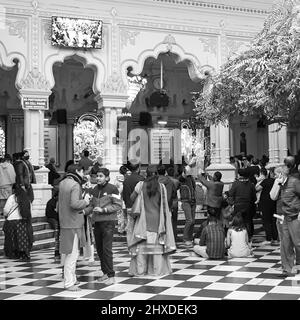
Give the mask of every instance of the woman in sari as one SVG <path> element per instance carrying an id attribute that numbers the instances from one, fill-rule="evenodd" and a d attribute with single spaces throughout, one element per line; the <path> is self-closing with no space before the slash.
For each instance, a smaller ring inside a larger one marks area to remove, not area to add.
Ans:
<path id="1" fill-rule="evenodd" d="M 26 261 L 30 261 L 30 252 L 32 247 L 33 241 L 33 232 L 31 218 L 31 204 L 26 192 L 22 188 L 22 187 L 14 183 L 13 188 L 13 193 L 8 199 L 4 207 L 4 215 L 6 219 L 3 228 L 4 233 L 5 237 L 4 246 L 4 251 L 5 255 L 9 258 L 15 259 L 19 259 Z"/>
<path id="2" fill-rule="evenodd" d="M 150 165 L 147 170 L 147 177 L 145 181 L 142 181 L 137 184 L 134 191 L 131 196 L 131 200 L 135 203 L 130 213 L 133 217 L 138 212 L 140 213 L 134 220 L 128 236 L 128 248 L 132 256 L 128 273 L 132 276 L 140 276 L 145 275 L 160 276 L 172 273 L 171 265 L 169 259 L 169 254 L 174 252 L 176 249 L 172 227 L 171 216 L 168 205 L 166 189 L 164 185 L 158 182 L 158 177 L 156 174 L 156 167 Z"/>

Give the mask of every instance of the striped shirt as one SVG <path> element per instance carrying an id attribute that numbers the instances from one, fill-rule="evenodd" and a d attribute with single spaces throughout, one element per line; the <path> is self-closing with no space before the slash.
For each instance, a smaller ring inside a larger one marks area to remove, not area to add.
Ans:
<path id="1" fill-rule="evenodd" d="M 216 223 L 209 223 L 203 230 L 201 234 L 200 242 L 200 246 L 207 246 L 206 252 L 211 259 L 219 259 L 224 257 L 225 247 L 225 236 L 223 228 L 218 224 Z"/>

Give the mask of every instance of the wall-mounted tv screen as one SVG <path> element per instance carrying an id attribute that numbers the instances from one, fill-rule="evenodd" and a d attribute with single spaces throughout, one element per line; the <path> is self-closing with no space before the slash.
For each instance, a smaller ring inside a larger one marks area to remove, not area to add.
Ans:
<path id="1" fill-rule="evenodd" d="M 102 46 L 102 21 L 100 20 L 81 19 L 77 18 L 59 17 L 52 17 L 52 30 L 51 41 L 52 45 L 67 47 L 82 48 L 96 48 L 100 49 Z"/>

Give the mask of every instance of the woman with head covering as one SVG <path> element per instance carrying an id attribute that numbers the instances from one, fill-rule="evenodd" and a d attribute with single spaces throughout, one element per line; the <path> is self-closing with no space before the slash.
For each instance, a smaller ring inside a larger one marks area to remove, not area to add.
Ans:
<path id="1" fill-rule="evenodd" d="M 25 261 L 30 261 L 30 252 L 32 247 L 33 241 L 33 231 L 31 221 L 31 204 L 27 194 L 20 185 L 14 183 L 13 188 L 13 194 L 8 198 L 3 210 L 4 210 L 4 215 L 6 219 L 3 227 L 4 235 L 5 235 L 4 250 L 5 255 L 9 258 L 16 259 L 21 259 Z"/>
<path id="2" fill-rule="evenodd" d="M 137 184 L 134 191 L 131 196 L 131 199 L 134 203 L 130 214 L 136 216 L 132 229 L 128 238 L 128 247 L 132 257 L 129 269 L 129 274 L 133 276 L 151 275 L 158 276 L 170 274 L 172 271 L 168 255 L 176 250 L 171 220 L 171 214 L 168 207 L 166 187 L 163 184 L 158 182 L 158 178 L 155 165 L 147 167 L 147 177 L 145 181 L 142 181 Z"/>

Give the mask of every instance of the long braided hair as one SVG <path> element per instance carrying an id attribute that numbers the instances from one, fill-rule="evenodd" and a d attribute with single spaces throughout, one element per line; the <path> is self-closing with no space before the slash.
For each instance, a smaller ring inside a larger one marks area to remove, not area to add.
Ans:
<path id="1" fill-rule="evenodd" d="M 15 195 L 16 201 L 18 203 L 20 215 L 21 215 L 23 219 L 30 221 L 31 219 L 31 204 L 26 192 L 22 188 L 19 184 L 14 184 L 12 188 Z"/>

